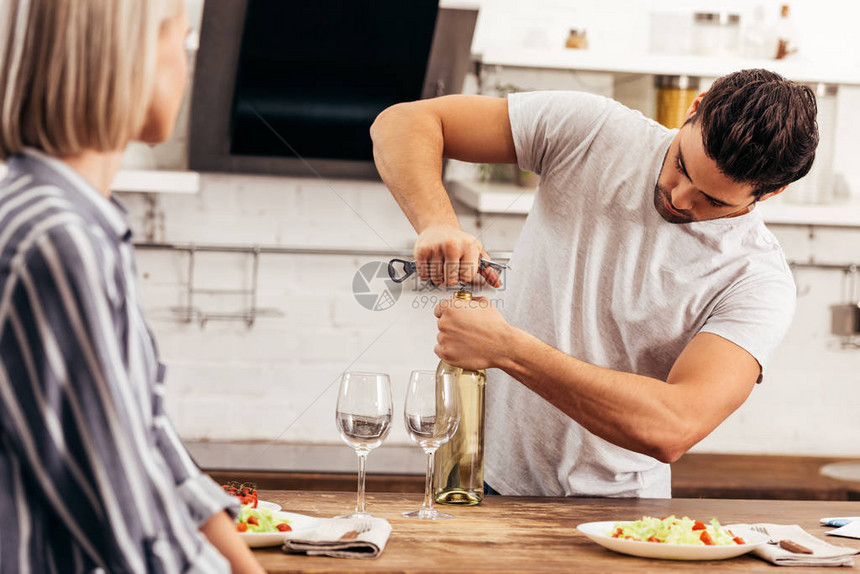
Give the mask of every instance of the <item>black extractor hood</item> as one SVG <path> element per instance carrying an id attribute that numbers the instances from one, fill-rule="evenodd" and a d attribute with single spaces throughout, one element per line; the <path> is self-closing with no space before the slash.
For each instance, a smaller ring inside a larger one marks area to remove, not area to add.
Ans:
<path id="1" fill-rule="evenodd" d="M 369 127 L 378 113 L 395 103 L 459 92 L 470 65 L 470 48 L 478 10 L 461 4 L 450 8 L 433 0 L 209 0 L 205 5 L 192 97 L 189 168 L 200 171 L 211 171 L 368 178 L 377 177 L 373 164 Z"/>

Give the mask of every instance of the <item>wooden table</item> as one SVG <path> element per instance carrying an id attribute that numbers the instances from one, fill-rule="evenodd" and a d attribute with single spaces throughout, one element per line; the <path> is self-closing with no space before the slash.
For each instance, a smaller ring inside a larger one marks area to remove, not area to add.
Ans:
<path id="1" fill-rule="evenodd" d="M 444 507 L 456 517 L 452 520 L 427 522 L 402 518 L 399 512 L 420 507 L 421 494 L 368 494 L 368 511 L 392 522 L 393 532 L 384 553 L 377 559 L 341 559 L 284 555 L 276 548 L 254 550 L 267 572 L 275 574 L 294 572 L 401 572 L 405 573 L 474 572 L 641 572 L 691 571 L 703 568 L 715 572 L 777 572 L 776 567 L 757 558 L 746 556 L 724 561 L 684 562 L 645 559 L 613 553 L 593 543 L 575 529 L 577 524 L 593 521 L 637 519 L 644 515 L 683 515 L 706 520 L 716 516 L 722 523 L 747 522 L 773 522 L 800 525 L 808 531 L 831 542 L 860 550 L 860 540 L 824 536 L 818 521 L 823 516 L 860 516 L 860 502 L 684 499 L 591 499 L 512 497 L 486 497 L 479 507 Z M 328 517 L 352 511 L 355 494 L 341 492 L 263 491 L 260 498 L 281 504 L 285 510 L 315 516 Z M 833 572 L 832 568 L 801 568 L 798 572 Z"/>

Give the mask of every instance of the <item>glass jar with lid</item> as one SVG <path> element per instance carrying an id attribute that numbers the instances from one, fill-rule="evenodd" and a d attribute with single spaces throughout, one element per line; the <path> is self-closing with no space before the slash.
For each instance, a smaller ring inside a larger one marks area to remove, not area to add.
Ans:
<path id="1" fill-rule="evenodd" d="M 684 124 L 686 112 L 699 93 L 699 77 L 681 76 L 657 75 L 654 79 L 656 91 L 656 121 L 669 129 L 679 128 Z"/>
<path id="2" fill-rule="evenodd" d="M 834 84 L 818 83 L 807 85 L 814 91 L 817 103 L 817 121 L 819 132 L 819 141 L 812 168 L 804 177 L 789 186 L 784 195 L 787 202 L 801 204 L 826 204 L 834 201 L 837 183 L 834 170 L 835 140 L 837 124 L 837 106 L 838 86 Z"/>
<path id="3" fill-rule="evenodd" d="M 694 53 L 702 56 L 725 57 L 738 57 L 740 53 L 741 37 L 740 14 L 721 11 L 719 12 L 696 12 L 693 16 L 694 21 L 693 32 L 693 45 Z"/>

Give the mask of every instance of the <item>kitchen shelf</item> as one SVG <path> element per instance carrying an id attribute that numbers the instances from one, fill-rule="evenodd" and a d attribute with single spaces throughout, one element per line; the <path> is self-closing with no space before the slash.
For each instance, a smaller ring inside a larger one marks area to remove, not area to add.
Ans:
<path id="1" fill-rule="evenodd" d="M 704 77 L 716 78 L 741 69 L 752 68 L 766 68 L 797 82 L 860 85 L 860 66 L 798 60 L 759 60 L 677 55 L 645 54 L 613 54 L 594 52 L 588 50 L 558 49 L 514 48 L 499 47 L 488 49 L 475 57 L 482 65 L 491 66 L 575 70 L 600 72 Z"/>
<path id="2" fill-rule="evenodd" d="M 847 202 L 823 205 L 807 204 L 792 204 L 780 199 L 773 199 L 759 204 L 757 208 L 761 210 L 765 222 L 769 224 L 826 226 L 837 227 L 860 227 L 860 201 L 854 200 Z"/>
<path id="3" fill-rule="evenodd" d="M 200 187 L 200 174 L 192 171 L 144 170 L 121 170 L 117 175 L 112 185 L 112 191 L 121 192 L 179 193 L 191 194 L 199 192 Z"/>
<path id="4" fill-rule="evenodd" d="M 120 170 L 114 180 L 111 189 L 115 192 L 162 193 L 182 193 L 189 194 L 198 193 L 200 186 L 200 174 L 192 171 L 146 170 Z M 4 164 L 0 164 L 0 178 L 4 177 L 7 169 Z"/>
<path id="5" fill-rule="evenodd" d="M 445 183 L 450 195 L 480 213 L 489 214 L 524 215 L 530 211 L 534 201 L 534 190 L 507 183 L 488 183 L 451 180 Z M 806 225 L 840 227 L 860 227 L 860 198 L 849 202 L 825 205 L 791 204 L 779 198 L 760 203 L 757 207 L 761 212 L 765 223 L 779 225 Z"/>
<path id="6" fill-rule="evenodd" d="M 469 182 L 458 180 L 450 180 L 446 182 L 446 187 L 450 195 L 480 213 L 485 214 L 497 214 L 524 215 L 529 213 L 534 201 L 534 190 L 509 183 L 495 183 Z"/>
<path id="7" fill-rule="evenodd" d="M 451 9 L 474 10 L 479 10 L 481 5 L 480 0 L 440 0 L 439 4 L 439 8 Z"/>

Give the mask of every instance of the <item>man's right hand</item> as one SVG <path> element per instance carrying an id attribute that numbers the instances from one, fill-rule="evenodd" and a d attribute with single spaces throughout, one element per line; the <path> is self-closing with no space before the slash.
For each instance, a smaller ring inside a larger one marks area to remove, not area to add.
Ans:
<path id="1" fill-rule="evenodd" d="M 490 268 L 479 272 L 480 257 L 484 253 L 480 241 L 462 231 L 441 178 L 444 158 L 476 163 L 518 163 L 506 99 L 471 95 L 451 95 L 396 104 L 383 111 L 370 127 L 375 163 L 381 177 L 419 235 L 414 251 L 419 277 L 439 285 L 455 286 L 459 281 L 470 282 L 483 279 L 492 287 L 502 286 L 498 273 Z"/>
<path id="2" fill-rule="evenodd" d="M 480 270 L 480 258 L 488 256 L 477 238 L 456 227 L 448 225 L 435 225 L 427 228 L 421 233 L 416 241 L 413 253 L 416 261 L 416 271 L 422 280 L 429 280 L 436 285 L 454 286 L 461 282 L 470 283 L 478 279 L 479 274 L 493 287 L 500 287 L 501 283 L 498 273 L 490 267 Z"/>

